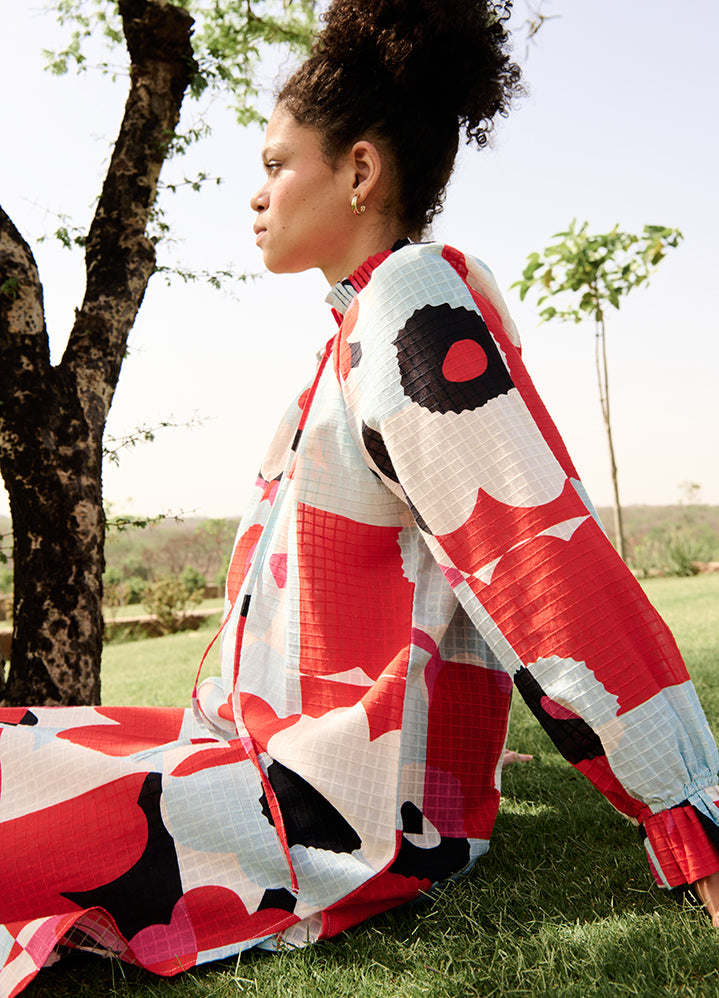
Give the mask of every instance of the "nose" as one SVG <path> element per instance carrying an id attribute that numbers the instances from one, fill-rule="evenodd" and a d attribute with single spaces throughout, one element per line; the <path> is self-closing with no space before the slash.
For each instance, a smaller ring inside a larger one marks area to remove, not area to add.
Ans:
<path id="1" fill-rule="evenodd" d="M 263 186 L 253 194 L 250 200 L 250 206 L 252 210 L 259 213 L 267 208 L 267 196 Z"/>

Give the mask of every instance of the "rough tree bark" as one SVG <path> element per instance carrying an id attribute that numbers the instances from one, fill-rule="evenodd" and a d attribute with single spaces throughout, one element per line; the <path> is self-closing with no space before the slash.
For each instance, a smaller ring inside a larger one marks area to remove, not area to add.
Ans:
<path id="1" fill-rule="evenodd" d="M 184 93 L 196 69 L 190 42 L 192 18 L 165 0 L 118 0 L 131 63 L 130 90 L 121 127 L 86 245 L 87 289 L 59 366 L 51 366 L 40 279 L 30 248 L 5 213 L 0 208 L 0 469 L 10 498 L 14 543 L 14 626 L 10 670 L 1 694 L 6 704 L 95 704 L 100 700 L 100 663 L 103 625 L 101 609 L 105 527 L 101 483 L 102 438 L 130 332 L 155 264 L 155 250 L 146 230 L 170 136 L 175 132 Z"/>

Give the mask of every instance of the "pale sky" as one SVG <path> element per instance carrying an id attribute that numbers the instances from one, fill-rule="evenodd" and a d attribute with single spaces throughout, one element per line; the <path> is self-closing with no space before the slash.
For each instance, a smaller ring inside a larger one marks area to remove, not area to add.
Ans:
<path id="1" fill-rule="evenodd" d="M 718 334 L 716 317 L 719 145 L 717 122 L 719 4 L 711 0 L 586 0 L 550 0 L 542 11 L 561 16 L 547 21 L 526 55 L 523 41 L 516 47 L 531 91 L 507 121 L 500 122 L 492 150 L 463 152 L 435 236 L 481 258 L 493 269 L 521 331 L 526 363 L 596 505 L 611 501 L 608 461 L 594 376 L 592 325 L 539 325 L 534 302 L 521 304 L 510 284 L 520 276 L 528 252 L 543 247 L 575 217 L 601 232 L 615 225 L 638 231 L 647 223 L 679 227 L 686 238 L 680 249 L 671 251 L 649 286 L 634 292 L 620 312 L 609 315 L 608 336 L 614 430 L 623 503 L 674 503 L 683 481 L 700 483 L 704 501 L 719 505 Z M 320 272 L 291 276 L 266 276 L 239 288 L 235 300 L 197 285 L 168 287 L 155 275 L 134 328 L 108 430 L 118 436 L 141 424 L 205 417 L 199 428 L 162 430 L 155 442 L 124 453 L 119 469 L 107 468 L 104 493 L 117 510 L 237 516 L 276 424 L 289 401 L 314 371 L 314 354 L 334 331 Z M 58 228 L 57 211 L 86 226 L 120 120 L 127 86 L 92 74 L 56 79 L 42 72 L 41 48 L 62 44 L 57 27 L 41 7 L 0 0 L 4 10 L 0 71 L 3 93 L 3 147 L 0 156 L 0 202 L 34 248 L 43 282 L 54 360 L 58 360 L 83 290 L 83 258 L 35 237 Z M 178 259 L 194 268 L 262 271 L 261 259 L 254 245 L 248 197 L 261 182 L 261 131 L 235 126 L 232 114 L 217 104 L 213 111 L 214 136 L 166 171 L 168 181 L 202 170 L 224 178 L 220 187 L 176 196 L 166 204 L 178 243 L 162 251 L 161 262 Z M 522 0 L 515 0 L 518 21 L 527 14 Z M 8 510 L 0 488 L 0 515 Z"/>

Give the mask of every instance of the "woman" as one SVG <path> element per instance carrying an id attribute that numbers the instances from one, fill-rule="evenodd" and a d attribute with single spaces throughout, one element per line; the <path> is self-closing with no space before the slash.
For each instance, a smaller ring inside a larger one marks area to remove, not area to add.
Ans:
<path id="1" fill-rule="evenodd" d="M 268 269 L 281 273 L 320 267 L 332 287 L 328 299 L 340 327 L 322 352 L 315 375 L 290 408 L 266 456 L 233 553 L 222 647 L 222 678 L 203 681 L 189 710 L 76 708 L 2 711 L 1 881 L 0 995 L 16 995 L 59 946 L 109 951 L 164 975 L 253 946 L 298 945 L 342 930 L 467 869 L 486 850 L 496 814 L 512 679 L 565 756 L 621 811 L 643 828 L 651 869 L 664 886 L 694 882 L 714 913 L 718 865 L 717 751 L 672 638 L 603 535 L 563 446 L 522 366 L 514 327 L 487 268 L 453 248 L 416 241 L 439 208 L 456 152 L 460 125 L 481 146 L 493 115 L 504 113 L 518 88 L 518 72 L 508 59 L 503 21 L 508 4 L 335 0 L 313 54 L 281 91 L 262 151 L 266 180 L 252 199 L 257 242 Z"/>

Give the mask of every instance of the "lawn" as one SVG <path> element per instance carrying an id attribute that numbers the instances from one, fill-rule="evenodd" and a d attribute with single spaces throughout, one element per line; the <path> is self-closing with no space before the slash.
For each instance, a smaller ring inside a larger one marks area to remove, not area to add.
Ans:
<path id="1" fill-rule="evenodd" d="M 41 973 L 25 993 L 32 998 L 116 998 L 226 998 L 241 995 L 275 998 L 589 998 L 659 997 L 696 998 L 719 995 L 719 938 L 703 915 L 654 887 L 635 832 L 556 752 L 522 703 L 515 698 L 509 745 L 535 753 L 535 762 L 506 771 L 503 800 L 489 855 L 479 862 L 471 876 L 445 888 L 423 905 L 381 916 L 333 940 L 274 956 L 257 954 L 200 968 L 168 981 L 107 961 L 79 955 Z M 209 624 L 201 631 L 110 647 L 105 651 L 103 688 L 105 703 L 186 703 L 199 659 L 213 632 Z M 719 670 L 719 579 L 719 575 L 647 582 L 647 593 L 673 629 L 712 720 L 719 722 L 716 675 Z"/>
<path id="2" fill-rule="evenodd" d="M 221 610 L 217 614 L 207 618 L 198 630 L 181 632 L 163 637 L 108 644 L 103 651 L 101 687 L 102 703 L 109 705 L 187 706 L 202 655 L 220 626 Z M 215 647 L 208 655 L 207 673 L 219 674 L 218 653 Z"/>

